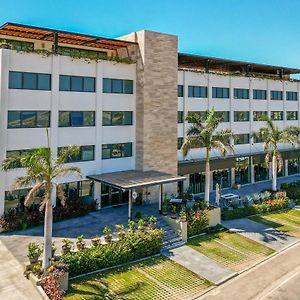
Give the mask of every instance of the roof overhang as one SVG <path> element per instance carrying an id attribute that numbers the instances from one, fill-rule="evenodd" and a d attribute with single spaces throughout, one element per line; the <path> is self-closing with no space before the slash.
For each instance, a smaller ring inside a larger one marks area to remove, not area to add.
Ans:
<path id="1" fill-rule="evenodd" d="M 257 73 L 282 76 L 284 75 L 300 74 L 300 69 L 269 65 L 253 63 L 242 61 L 238 61 L 226 59 L 218 58 L 196 55 L 180 53 L 178 55 L 178 67 L 184 69 L 192 69 L 210 71 L 236 72 L 247 73 Z"/>
<path id="2" fill-rule="evenodd" d="M 108 173 L 87 176 L 87 178 L 110 186 L 119 189 L 126 190 L 130 190 L 135 189 L 157 185 L 170 183 L 183 181 L 187 178 L 177 175 L 173 175 L 166 173 L 155 171 L 146 171 L 130 170 L 128 171 L 124 171 Z"/>
<path id="3" fill-rule="evenodd" d="M 97 36 L 83 34 L 64 31 L 33 26 L 25 25 L 14 23 L 4 23 L 0 28 L 0 35 L 4 35 L 23 38 L 47 41 L 54 41 L 54 35 L 56 34 L 59 43 L 97 48 L 112 50 L 116 50 L 120 48 L 128 47 L 132 45 L 136 45 L 137 43 L 125 41 L 114 39 L 110 39 Z"/>

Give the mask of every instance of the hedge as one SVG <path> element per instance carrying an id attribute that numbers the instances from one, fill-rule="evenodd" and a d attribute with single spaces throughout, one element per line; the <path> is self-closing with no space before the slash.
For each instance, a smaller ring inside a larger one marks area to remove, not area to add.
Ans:
<path id="1" fill-rule="evenodd" d="M 71 277 L 109 267 L 115 266 L 159 253 L 163 244 L 163 231 L 160 229 L 151 229 L 153 230 L 142 231 L 138 230 L 133 232 L 128 232 L 125 237 L 120 240 L 111 242 L 111 243 L 94 246 L 75 252 L 71 252 L 61 256 L 60 261 L 68 265 L 70 274 Z"/>
<path id="2" fill-rule="evenodd" d="M 278 199 L 270 200 L 266 201 L 261 204 L 255 204 L 241 208 L 239 208 L 231 210 L 223 211 L 222 214 L 222 219 L 224 220 L 228 220 L 241 218 L 246 217 L 253 215 L 271 212 L 288 208 L 290 203 L 290 202 L 289 198 L 280 198 Z"/>
<path id="3" fill-rule="evenodd" d="M 299 200 L 300 198 L 300 181 L 294 181 L 296 182 L 288 183 L 282 183 L 281 185 L 281 189 L 285 191 L 286 191 L 287 198 L 288 197 L 293 200 Z"/>

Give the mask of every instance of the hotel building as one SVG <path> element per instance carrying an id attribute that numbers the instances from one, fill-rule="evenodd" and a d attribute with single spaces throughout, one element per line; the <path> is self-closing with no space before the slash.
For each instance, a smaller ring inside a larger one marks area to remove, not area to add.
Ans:
<path id="1" fill-rule="evenodd" d="M 224 115 L 220 128 L 229 128 L 235 133 L 234 152 L 223 159 L 217 151 L 211 151 L 211 190 L 217 182 L 224 188 L 237 184 L 247 184 L 270 179 L 270 166 L 264 165 L 263 141 L 255 140 L 251 135 L 265 124 L 259 120 L 261 115 L 269 115 L 281 129 L 287 126 L 299 126 L 299 99 L 300 86 L 298 81 L 291 79 L 290 75 L 300 73 L 299 69 L 265 65 L 178 53 L 178 43 L 177 36 L 148 31 L 140 31 L 115 39 L 110 39 L 82 34 L 9 23 L 0 26 L 0 162 L 10 155 L 16 155 L 33 148 L 47 145 L 47 128 L 52 150 L 55 156 L 61 148 L 75 144 L 80 146 L 80 155 L 67 163 L 72 163 L 82 170 L 83 178 L 60 178 L 67 195 L 80 197 L 84 200 L 95 199 L 101 208 L 128 203 L 128 190 L 115 188 L 113 184 L 104 184 L 104 180 L 98 181 L 97 176 L 123 171 L 135 170 L 143 172 L 154 171 L 170 174 L 174 180 L 159 181 L 166 184 L 164 192 L 179 193 L 189 188 L 196 194 L 204 192 L 204 149 L 194 149 L 184 158 L 180 150 L 189 125 L 185 120 L 189 112 L 197 112 L 204 118 L 207 110 L 213 108 Z M 0 171 L 0 215 L 9 209 L 18 207 L 27 190 L 10 191 L 11 184 L 19 176 L 24 175 L 25 170 L 17 168 L 8 172 Z M 287 145 L 280 145 L 283 158 L 283 168 L 278 176 L 286 176 L 300 172 L 300 153 Z M 160 186 L 149 184 L 143 190 L 143 199 L 150 201 L 156 201 Z M 181 176 L 187 177 L 185 181 L 179 180 Z"/>

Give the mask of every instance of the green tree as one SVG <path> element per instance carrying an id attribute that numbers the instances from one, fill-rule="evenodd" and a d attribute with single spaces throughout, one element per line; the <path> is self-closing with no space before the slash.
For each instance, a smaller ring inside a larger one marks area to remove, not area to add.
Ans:
<path id="1" fill-rule="evenodd" d="M 269 116 L 262 116 L 261 121 L 266 121 L 266 126 L 261 128 L 256 134 L 255 132 L 253 136 L 264 142 L 263 146 L 265 151 L 266 151 L 265 160 L 267 167 L 271 161 L 272 173 L 272 190 L 275 191 L 277 190 L 277 169 L 279 172 L 282 168 L 282 158 L 279 150 L 278 149 L 278 143 L 286 143 L 291 144 L 294 148 L 299 142 L 299 138 L 300 130 L 298 127 L 292 126 L 287 127 L 284 129 L 279 129 L 270 118 Z"/>
<path id="2" fill-rule="evenodd" d="M 204 121 L 198 113 L 189 113 L 186 119 L 191 125 L 187 131 L 187 136 L 182 146 L 182 151 L 184 156 L 186 157 L 189 151 L 194 148 L 206 148 L 205 171 L 205 200 L 209 205 L 210 181 L 210 158 L 211 150 L 215 149 L 219 150 L 222 156 L 226 155 L 228 151 L 233 150 L 230 140 L 233 135 L 231 130 L 221 130 L 217 131 L 217 128 L 222 121 L 222 114 L 215 112 L 213 108 L 212 110 L 207 112 L 207 116 Z"/>
<path id="3" fill-rule="evenodd" d="M 20 155 L 14 155 L 7 158 L 2 162 L 2 169 L 6 171 L 17 168 L 24 168 L 26 171 L 26 175 L 16 179 L 11 188 L 12 189 L 30 188 L 25 200 L 25 205 L 28 206 L 32 203 L 36 195 L 39 191 L 43 191 L 43 200 L 40 205 L 40 211 L 45 210 L 44 229 L 44 241 L 43 262 L 42 267 L 44 271 L 47 269 L 50 263 L 51 256 L 52 236 L 53 214 L 52 195 L 54 189 L 57 189 L 57 196 L 64 206 L 65 200 L 65 196 L 62 186 L 57 183 L 59 178 L 68 175 L 77 175 L 81 177 L 81 170 L 75 166 L 65 165 L 65 161 L 79 154 L 79 146 L 71 146 L 65 148 L 59 152 L 57 158 L 55 158 L 49 147 L 36 148 L 24 153 Z"/>

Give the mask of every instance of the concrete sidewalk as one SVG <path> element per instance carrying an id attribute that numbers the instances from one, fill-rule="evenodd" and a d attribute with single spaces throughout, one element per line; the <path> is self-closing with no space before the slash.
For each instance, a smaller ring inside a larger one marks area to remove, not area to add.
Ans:
<path id="1" fill-rule="evenodd" d="M 225 221 L 222 221 L 222 225 L 229 229 L 257 242 L 264 245 L 277 251 L 282 249 L 298 241 L 298 239 L 272 228 L 260 223 L 251 220 L 246 218 L 239 219 Z"/>
<path id="2" fill-rule="evenodd" d="M 0 299 L 19 300 L 41 300 L 42 298 L 35 289 L 32 283 L 23 276 L 24 271 L 23 267 L 15 257 L 11 253 L 0 240 L 0 279 Z"/>
<path id="3" fill-rule="evenodd" d="M 237 275 L 237 273 L 220 265 L 206 256 L 202 254 L 188 246 L 184 246 L 171 250 L 163 254 L 171 259 L 177 263 L 183 266 L 199 276 L 204 278 L 216 285 L 218 285 Z"/>
<path id="4" fill-rule="evenodd" d="M 300 244 L 298 243 L 274 256 L 262 263 L 216 288 L 196 299 L 215 300 L 241 300 L 239 299 L 248 300 L 277 299 L 299 300 L 300 286 L 294 279 L 300 272 Z M 283 298 L 275 296 L 284 287 L 285 291 L 281 291 L 284 296 Z M 290 282 L 294 284 L 286 284 Z"/>

